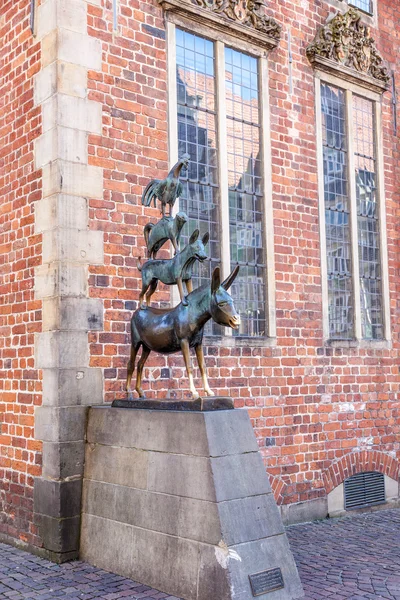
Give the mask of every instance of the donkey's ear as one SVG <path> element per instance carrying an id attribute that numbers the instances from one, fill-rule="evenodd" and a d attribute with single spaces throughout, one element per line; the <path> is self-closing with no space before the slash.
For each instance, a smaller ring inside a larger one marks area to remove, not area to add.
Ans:
<path id="1" fill-rule="evenodd" d="M 238 264 L 233 271 L 231 273 L 221 285 L 225 290 L 228 290 L 231 285 L 232 285 L 238 274 L 240 266 Z"/>
<path id="2" fill-rule="evenodd" d="M 203 235 L 202 242 L 204 246 L 208 243 L 210 236 L 209 232 L 207 232 Z"/>
<path id="3" fill-rule="evenodd" d="M 189 244 L 192 244 L 198 239 L 199 235 L 199 230 L 197 229 L 195 230 L 194 230 L 190 237 L 189 242 Z"/>
<path id="4" fill-rule="evenodd" d="M 213 294 L 217 291 L 220 286 L 220 268 L 216 267 L 212 273 L 211 290 Z"/>

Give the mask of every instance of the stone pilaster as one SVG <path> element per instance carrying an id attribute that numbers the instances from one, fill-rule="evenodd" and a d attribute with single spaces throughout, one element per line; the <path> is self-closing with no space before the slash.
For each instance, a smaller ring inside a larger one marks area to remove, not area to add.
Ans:
<path id="1" fill-rule="evenodd" d="M 35 412 L 35 437 L 43 442 L 43 475 L 35 480 L 34 497 L 35 516 L 45 548 L 55 560 L 60 561 L 77 556 L 79 543 L 81 486 L 83 472 L 84 442 L 87 405 L 102 402 L 102 371 L 89 366 L 88 331 L 103 328 L 103 306 L 100 300 L 88 298 L 88 264 L 103 264 L 103 232 L 88 229 L 88 199 L 103 197 L 103 174 L 101 168 L 88 165 L 88 134 L 102 132 L 102 106 L 87 99 L 87 70 L 101 70 L 101 43 L 87 34 L 87 2 L 83 0 L 45 0 L 38 9 L 37 32 L 42 44 L 42 67 L 35 80 L 35 103 L 42 106 L 43 130 L 35 145 L 35 166 L 42 169 L 43 196 L 35 208 L 35 231 L 43 235 L 42 262 L 35 272 L 35 296 L 43 301 L 43 332 L 37 335 L 35 346 L 35 366 L 43 370 L 43 403 Z"/>

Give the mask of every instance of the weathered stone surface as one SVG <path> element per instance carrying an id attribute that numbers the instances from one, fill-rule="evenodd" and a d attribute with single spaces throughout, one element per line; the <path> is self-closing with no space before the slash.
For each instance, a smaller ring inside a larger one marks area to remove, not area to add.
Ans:
<path id="1" fill-rule="evenodd" d="M 318 498 L 318 499 L 287 505 L 283 505 L 281 508 L 282 520 L 285 525 L 306 522 L 326 518 L 328 514 L 328 503 L 327 498 Z"/>
<path id="2" fill-rule="evenodd" d="M 104 258 L 103 235 L 102 231 L 80 230 L 59 228 L 59 229 L 47 231 L 43 232 L 43 262 L 68 261 L 80 263 L 101 264 Z"/>
<path id="3" fill-rule="evenodd" d="M 227 562 L 228 548 L 223 546 L 211 546 L 205 545 L 201 547 L 200 553 L 199 568 L 197 600 L 208 600 L 212 599 L 225 600 L 229 600 L 232 598 L 230 584 L 230 575 L 227 566 Z"/>
<path id="4" fill-rule="evenodd" d="M 93 403 L 102 401 L 103 393 L 103 376 L 102 369 L 98 368 L 92 368 L 76 367 L 78 368 L 64 369 L 55 368 L 47 369 L 43 369 L 43 405 L 48 406 L 61 406 L 88 405 Z"/>
<path id="5" fill-rule="evenodd" d="M 237 410 L 233 411 L 226 411 L 216 414 L 206 413 L 204 417 L 207 433 L 209 457 L 218 457 L 228 455 L 240 454 L 246 452 L 258 452 L 258 446 L 248 415 L 247 410 Z M 220 435 L 222 430 L 225 435 Z"/>
<path id="6" fill-rule="evenodd" d="M 101 299 L 91 298 L 61 297 L 51 297 L 43 300 L 43 331 L 58 330 L 77 330 L 90 331 L 103 329 L 103 320 L 104 308 Z"/>
<path id="7" fill-rule="evenodd" d="M 35 408 L 35 438 L 44 441 L 56 442 L 77 441 L 83 440 L 85 435 L 87 408 L 80 406 L 57 407 L 47 406 L 40 406 Z"/>
<path id="8" fill-rule="evenodd" d="M 54 263 L 41 265 L 35 269 L 35 298 L 40 299 L 57 295 L 63 296 L 70 295 L 80 297 L 86 296 L 88 286 L 87 267 L 84 265 L 78 265 L 65 262 L 52 262 Z"/>
<path id="9" fill-rule="evenodd" d="M 149 461 L 148 480 L 148 489 L 155 492 L 175 495 L 198 499 L 202 500 L 215 501 L 216 498 L 211 468 L 210 459 L 203 457 L 198 457 L 161 453 L 150 453 Z"/>
<path id="10" fill-rule="evenodd" d="M 83 500 L 82 554 L 85 559 L 186 600 L 249 600 L 253 599 L 248 574 L 278 567 L 282 569 L 285 586 L 282 590 L 271 592 L 271 600 L 291 600 L 302 596 L 301 586 L 261 457 L 257 451 L 248 415 L 243 411 L 226 411 L 224 420 L 219 413 L 184 413 L 94 407 L 90 409 Z M 130 544 L 122 565 L 118 562 L 119 550 L 112 552 L 113 545 Z M 239 439 L 235 449 L 232 439 L 241 435 L 244 439 Z M 121 534 L 122 542 L 115 534 L 114 525 Z"/>
<path id="11" fill-rule="evenodd" d="M 267 597 L 273 600 L 282 600 L 303 598 L 304 594 L 295 563 L 285 534 L 230 547 L 230 555 L 227 559 L 233 600 L 249 600 L 253 598 L 248 575 L 279 567 L 283 573 L 284 588 L 269 593 Z"/>
<path id="12" fill-rule="evenodd" d="M 74 196 L 69 196 L 65 194 L 55 194 L 55 195 L 47 197 L 35 203 L 35 232 L 39 233 L 59 227 L 70 229 L 76 229 L 83 230 L 87 228 L 88 224 L 88 202 L 86 198 Z"/>
<path id="13" fill-rule="evenodd" d="M 48 551 L 56 553 L 71 553 L 76 552 L 74 555 L 70 554 L 66 560 L 72 560 L 78 556 L 76 551 L 79 546 L 80 526 L 80 517 L 76 516 L 71 518 L 59 519 L 45 515 L 39 514 L 35 516 L 35 521 L 39 528 L 39 532 L 45 548 Z M 57 562 L 63 562 L 63 558 L 55 556 L 51 558 Z"/>
<path id="14" fill-rule="evenodd" d="M 271 489 L 268 478 L 265 473 L 265 469 L 262 460 L 261 455 L 257 452 L 251 452 L 251 453 L 229 456 L 214 458 L 210 459 L 214 479 L 216 500 L 219 502 L 229 500 L 270 493 Z"/>
<path id="15" fill-rule="evenodd" d="M 83 331 L 48 331 L 36 335 L 35 342 L 35 367 L 44 369 L 61 368 L 77 368 L 88 365 L 89 360 L 87 332 Z"/>
<path id="16" fill-rule="evenodd" d="M 44 166 L 42 171 L 43 187 L 43 197 L 62 192 L 62 193 L 80 196 L 85 196 L 93 198 L 103 198 L 103 171 L 101 167 L 58 160 Z"/>
<path id="17" fill-rule="evenodd" d="M 61 518 L 73 517 L 80 514 L 82 479 L 66 481 L 58 481 L 40 478 L 36 478 L 34 489 L 34 509 L 35 513 L 43 514 L 50 517 Z"/>
<path id="18" fill-rule="evenodd" d="M 62 479 L 79 476 L 83 475 L 85 444 L 83 440 L 72 442 L 43 442 L 43 467 L 42 474 L 44 478 L 58 479 Z"/>
<path id="19" fill-rule="evenodd" d="M 222 539 L 217 505 L 214 503 L 169 495 L 149 492 L 145 490 L 130 488 L 123 486 L 85 479 L 82 510 L 86 513 L 171 535 L 217 545 Z"/>
<path id="20" fill-rule="evenodd" d="M 128 577 L 132 576 L 133 532 L 133 528 L 129 525 L 87 514 L 82 514 L 80 555 L 81 559 L 89 561 L 92 564 L 119 573 L 125 572 Z"/>
<path id="21" fill-rule="evenodd" d="M 133 415 L 129 409 L 118 409 L 105 407 L 101 409 L 92 409 L 88 426 L 87 439 L 89 443 L 96 443 L 106 445 L 118 445 L 146 450 L 152 450 L 158 452 L 173 452 L 179 454 L 187 454 L 197 456 L 208 456 L 208 443 L 206 431 L 202 426 L 205 417 L 201 413 L 192 414 L 188 417 L 187 413 L 165 412 L 141 410 L 135 410 Z M 136 427 L 130 426 L 134 419 Z M 182 435 L 182 431 L 186 431 L 186 435 Z"/>
<path id="22" fill-rule="evenodd" d="M 149 453 L 138 450 L 121 447 L 110 447 L 98 445 L 87 444 L 86 448 L 85 473 L 85 478 L 105 482 L 118 484 L 130 487 L 147 489 L 148 473 Z"/>
<path id="23" fill-rule="evenodd" d="M 48 163 L 60 159 L 67 161 L 85 164 L 88 159 L 88 147 L 87 133 L 76 128 L 58 126 L 55 122 L 52 128 L 44 132 L 35 142 L 35 168 L 39 169 Z"/>
<path id="24" fill-rule="evenodd" d="M 199 556 L 199 544 L 193 541 L 166 535 L 144 529 L 134 528 L 133 539 L 132 574 L 134 579 L 149 585 L 157 571 L 158 588 L 181 598 L 190 599 L 196 598 Z M 145 556 L 146 560 L 141 559 Z"/>
<path id="25" fill-rule="evenodd" d="M 272 493 L 258 496 L 253 496 L 236 500 L 218 503 L 219 516 L 221 521 L 222 539 L 229 546 L 282 534 L 284 530 L 280 514 Z"/>

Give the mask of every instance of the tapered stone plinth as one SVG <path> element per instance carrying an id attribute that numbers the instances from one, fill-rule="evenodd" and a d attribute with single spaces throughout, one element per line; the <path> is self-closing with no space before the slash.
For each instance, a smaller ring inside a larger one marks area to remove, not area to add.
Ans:
<path id="1" fill-rule="evenodd" d="M 86 453 L 81 544 L 81 557 L 95 565 L 131 578 L 186 600 L 250 600 L 255 597 L 276 600 L 286 600 L 303 597 L 303 591 L 283 527 L 279 511 L 275 503 L 247 412 L 243 410 L 222 410 L 211 412 L 188 412 L 94 407 L 90 409 Z"/>

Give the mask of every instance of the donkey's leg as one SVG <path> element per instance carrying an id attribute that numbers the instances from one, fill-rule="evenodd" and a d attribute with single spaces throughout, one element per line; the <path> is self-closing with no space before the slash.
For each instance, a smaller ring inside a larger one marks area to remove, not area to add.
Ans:
<path id="1" fill-rule="evenodd" d="M 151 351 L 150 349 L 143 345 L 142 346 L 142 352 L 141 357 L 138 363 L 137 370 L 136 386 L 135 388 L 140 397 L 144 397 L 142 388 L 141 387 L 143 367 Z"/>
<path id="2" fill-rule="evenodd" d="M 146 305 L 149 306 L 151 297 L 154 293 L 156 289 L 158 284 L 158 280 L 157 279 L 153 279 L 150 283 L 150 285 L 146 294 Z"/>
<path id="3" fill-rule="evenodd" d="M 191 392 L 194 400 L 200 397 L 194 386 L 192 366 L 190 357 L 189 342 L 185 339 L 181 339 L 181 348 L 183 355 L 188 376 L 189 380 L 189 384 Z"/>
<path id="4" fill-rule="evenodd" d="M 208 396 L 213 396 L 214 394 L 210 388 L 208 382 L 206 368 L 204 359 L 204 355 L 202 346 L 201 344 L 196 346 L 195 345 L 195 349 L 198 363 L 203 383 L 203 387 L 205 391 Z"/>
<path id="5" fill-rule="evenodd" d="M 141 342 L 134 343 L 133 341 L 131 348 L 131 352 L 130 357 L 128 364 L 127 371 L 126 391 L 129 397 L 133 396 L 132 395 L 131 390 L 131 381 L 135 366 L 135 362 L 137 353 L 141 345 Z"/>

